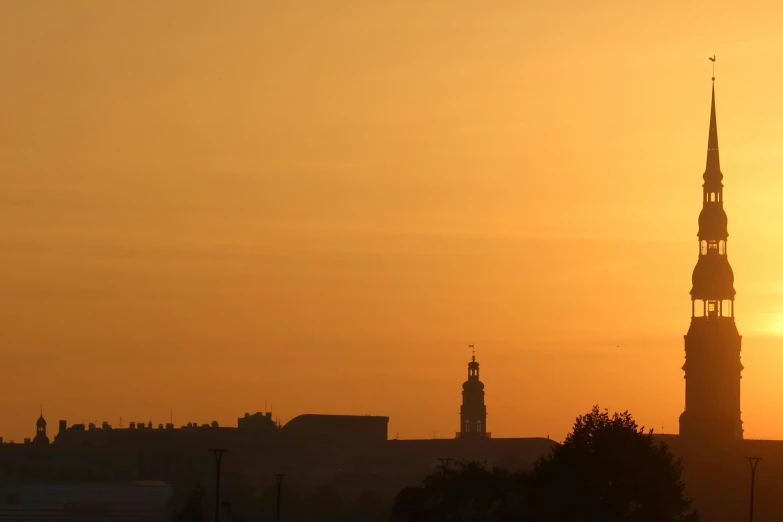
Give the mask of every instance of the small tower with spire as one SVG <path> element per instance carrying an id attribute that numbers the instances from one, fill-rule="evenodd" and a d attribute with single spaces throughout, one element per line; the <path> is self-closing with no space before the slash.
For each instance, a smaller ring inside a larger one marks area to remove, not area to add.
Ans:
<path id="1" fill-rule="evenodd" d="M 36 423 L 36 434 L 33 440 L 33 443 L 38 444 L 49 444 L 49 439 L 46 433 L 46 422 L 42 414 L 42 406 L 41 408 L 41 412 L 39 417 Z"/>
<path id="2" fill-rule="evenodd" d="M 698 221 L 698 237 L 699 245 L 698 260 L 692 275 L 692 319 L 685 341 L 685 410 L 680 417 L 680 434 L 685 437 L 707 441 L 728 441 L 742 439 L 743 433 L 740 406 L 740 383 L 743 367 L 740 360 L 741 338 L 735 323 L 735 300 L 734 275 L 727 257 L 727 216 L 724 210 L 723 177 L 720 167 L 716 113 L 714 75 L 713 70 L 711 108 L 706 166 L 703 187 L 702 208 Z"/>
<path id="3" fill-rule="evenodd" d="M 484 385 L 479 378 L 479 363 L 476 361 L 474 345 L 470 345 L 473 354 L 471 360 L 468 365 L 468 380 L 463 384 L 462 399 L 462 404 L 460 414 L 460 431 L 457 436 L 461 438 L 468 437 L 489 437 L 486 428 L 486 406 L 484 402 Z"/>

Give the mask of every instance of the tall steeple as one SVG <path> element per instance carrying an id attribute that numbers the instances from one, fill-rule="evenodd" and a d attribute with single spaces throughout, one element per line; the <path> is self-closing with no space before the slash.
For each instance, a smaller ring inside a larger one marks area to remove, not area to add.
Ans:
<path id="1" fill-rule="evenodd" d="M 743 433 L 740 406 L 740 383 L 742 367 L 740 360 L 741 338 L 736 327 L 734 301 L 735 297 L 734 274 L 727 257 L 727 218 L 724 208 L 722 174 L 720 168 L 714 82 L 713 78 L 711 108 L 706 167 L 704 173 L 702 208 L 698 223 L 699 257 L 692 276 L 692 319 L 685 341 L 686 362 L 684 366 L 686 386 L 685 410 L 680 417 L 680 435 L 704 440 L 723 441 L 741 439 Z"/>
<path id="2" fill-rule="evenodd" d="M 460 414 L 460 431 L 457 436 L 461 438 L 468 437 L 488 437 L 489 435 L 486 430 L 486 406 L 484 402 L 484 385 L 479 378 L 479 364 L 476 360 L 474 346 L 470 344 L 469 348 L 473 349 L 472 361 L 468 365 L 468 379 L 463 385 L 463 399 Z"/>
<path id="3" fill-rule="evenodd" d="M 717 189 L 723 187 L 722 183 L 723 175 L 720 169 L 720 163 L 718 139 L 716 111 L 714 78 L 713 77 L 711 108 L 707 156 L 704 178 L 705 185 L 710 185 L 710 188 Z"/>

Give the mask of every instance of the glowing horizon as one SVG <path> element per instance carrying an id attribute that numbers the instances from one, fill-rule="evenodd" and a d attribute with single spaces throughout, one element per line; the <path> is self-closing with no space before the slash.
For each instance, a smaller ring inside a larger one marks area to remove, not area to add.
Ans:
<path id="1" fill-rule="evenodd" d="M 746 438 L 783 438 L 783 416 L 775 414 L 781 396 L 783 293 L 781 234 L 783 107 L 777 101 L 783 75 L 768 64 L 780 48 L 775 21 L 783 8 L 770 2 L 752 12 L 727 2 L 663 3 L 654 11 L 617 2 L 598 7 L 557 0 L 546 5 L 396 2 L 335 3 L 307 8 L 242 0 L 227 8 L 202 1 L 113 5 L 77 0 L 65 4 L 54 1 L 6 4 L 0 10 L 0 178 L 0 319 L 4 363 L 0 371 L 0 435 L 10 441 L 32 436 L 41 402 L 51 435 L 61 418 L 71 423 L 169 417 L 227 425 L 271 402 L 284 421 L 302 413 L 370 413 L 390 416 L 389 437 L 423 438 L 457 432 L 460 391 L 473 342 L 487 388 L 488 430 L 495 436 L 550 436 L 559 440 L 591 405 L 631 411 L 640 423 L 674 432 L 683 406 L 683 337 L 690 321 L 690 278 L 698 251 L 696 234 L 708 131 L 712 55 L 717 55 L 717 114 L 730 239 L 727 253 L 735 272 L 737 326 L 743 337 L 742 411 Z"/>

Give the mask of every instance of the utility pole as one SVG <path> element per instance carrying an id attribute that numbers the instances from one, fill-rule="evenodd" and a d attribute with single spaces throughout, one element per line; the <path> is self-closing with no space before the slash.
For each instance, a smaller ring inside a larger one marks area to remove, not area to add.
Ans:
<path id="1" fill-rule="evenodd" d="M 223 455 L 227 450 L 221 449 L 214 449 L 210 450 L 214 455 L 216 463 L 216 490 L 215 513 L 215 522 L 219 522 L 220 502 L 220 475 L 221 463 Z"/>
<path id="2" fill-rule="evenodd" d="M 439 458 L 438 460 L 440 461 L 441 465 L 441 469 L 443 473 L 444 478 L 445 478 L 447 471 L 449 463 L 454 459 L 450 458 Z"/>
<path id="3" fill-rule="evenodd" d="M 280 520 L 281 493 L 282 483 L 286 475 L 281 473 L 275 475 L 277 483 L 277 502 L 276 517 L 276 521 L 279 522 Z"/>
<path id="4" fill-rule="evenodd" d="M 763 459 L 754 457 L 747 457 L 751 468 L 751 486 L 750 499 L 749 518 L 749 522 L 753 522 L 754 518 L 754 500 L 755 478 L 755 474 L 758 462 Z"/>

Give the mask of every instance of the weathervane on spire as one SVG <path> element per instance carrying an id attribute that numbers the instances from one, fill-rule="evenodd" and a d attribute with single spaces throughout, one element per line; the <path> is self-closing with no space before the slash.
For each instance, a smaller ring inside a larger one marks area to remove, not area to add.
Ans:
<path id="1" fill-rule="evenodd" d="M 714 83 L 715 79 L 715 65 L 716 57 L 714 54 L 713 57 L 709 57 L 709 59 L 712 63 L 712 80 Z"/>
<path id="2" fill-rule="evenodd" d="M 473 360 L 475 360 L 475 348 L 473 344 L 468 345 L 468 346 L 472 351 Z"/>

